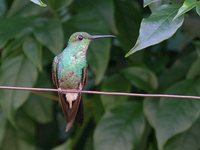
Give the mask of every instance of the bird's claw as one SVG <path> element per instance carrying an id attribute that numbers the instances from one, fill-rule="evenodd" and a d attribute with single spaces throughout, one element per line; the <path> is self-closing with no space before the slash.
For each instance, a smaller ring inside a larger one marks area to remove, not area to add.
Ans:
<path id="1" fill-rule="evenodd" d="M 63 94 L 63 90 L 60 88 L 58 88 L 58 92 Z"/>
<path id="2" fill-rule="evenodd" d="M 81 83 L 79 86 L 78 92 L 80 95 L 83 88 L 83 85 Z"/>

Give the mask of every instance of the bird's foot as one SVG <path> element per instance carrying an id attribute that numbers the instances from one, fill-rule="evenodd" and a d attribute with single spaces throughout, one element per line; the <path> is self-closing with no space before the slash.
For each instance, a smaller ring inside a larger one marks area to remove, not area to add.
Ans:
<path id="1" fill-rule="evenodd" d="M 83 88 L 83 85 L 81 84 L 79 84 L 78 94 L 79 93 L 80 95 Z"/>
<path id="2" fill-rule="evenodd" d="M 69 89 L 65 90 L 67 89 L 58 88 L 58 92 L 62 94 L 70 93 L 74 93 L 74 90 L 73 89 Z"/>
<path id="3" fill-rule="evenodd" d="M 60 93 L 64 93 L 63 92 L 61 88 L 58 88 L 58 92 Z"/>

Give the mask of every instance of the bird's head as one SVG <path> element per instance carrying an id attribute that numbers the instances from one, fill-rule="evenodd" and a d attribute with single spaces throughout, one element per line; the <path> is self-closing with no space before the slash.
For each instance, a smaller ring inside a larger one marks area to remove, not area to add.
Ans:
<path id="1" fill-rule="evenodd" d="M 116 36 L 112 35 L 91 35 L 85 32 L 77 32 L 73 34 L 72 34 L 69 40 L 69 43 L 75 43 L 79 44 L 77 43 L 84 44 L 89 44 L 92 40 L 100 38 L 111 38 Z"/>

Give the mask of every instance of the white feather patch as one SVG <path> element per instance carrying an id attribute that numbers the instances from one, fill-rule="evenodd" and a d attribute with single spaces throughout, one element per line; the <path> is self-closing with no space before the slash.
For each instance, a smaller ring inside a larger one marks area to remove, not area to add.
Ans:
<path id="1" fill-rule="evenodd" d="M 69 102 L 69 107 L 71 110 L 72 106 L 72 102 L 76 100 L 78 96 L 78 93 L 66 93 L 66 96 L 65 94 L 68 104 Z"/>

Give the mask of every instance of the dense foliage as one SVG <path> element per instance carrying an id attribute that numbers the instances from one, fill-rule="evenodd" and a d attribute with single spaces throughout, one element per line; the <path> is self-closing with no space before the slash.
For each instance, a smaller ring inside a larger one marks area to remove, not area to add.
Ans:
<path id="1" fill-rule="evenodd" d="M 157 1 L 153 0 L 136 1 L 130 0 L 88 0 L 46 0 L 47 7 L 41 7 L 28 0 L 0 0 L 0 72 L 0 85 L 32 87 L 53 88 L 51 77 L 51 68 L 53 57 L 62 51 L 67 44 L 67 40 L 72 33 L 78 31 L 85 31 L 91 34 L 113 34 L 117 36 L 115 40 L 105 39 L 92 42 L 88 51 L 89 73 L 89 79 L 86 89 L 104 91 L 113 91 L 143 93 L 163 93 L 193 95 L 200 95 L 200 29 L 200 0 L 161 0 Z M 57 102 L 58 98 L 56 93 L 46 92 L 36 92 L 0 90 L 0 150 L 30 150 L 34 149 L 47 150 L 68 150 L 72 149 L 91 150 L 161 150 L 200 150 L 200 102 L 196 100 L 185 99 L 145 98 L 119 96 L 91 95 L 83 95 L 85 107 L 85 119 L 82 126 L 77 126 L 68 133 L 64 133 L 65 121 L 61 110 Z"/>

